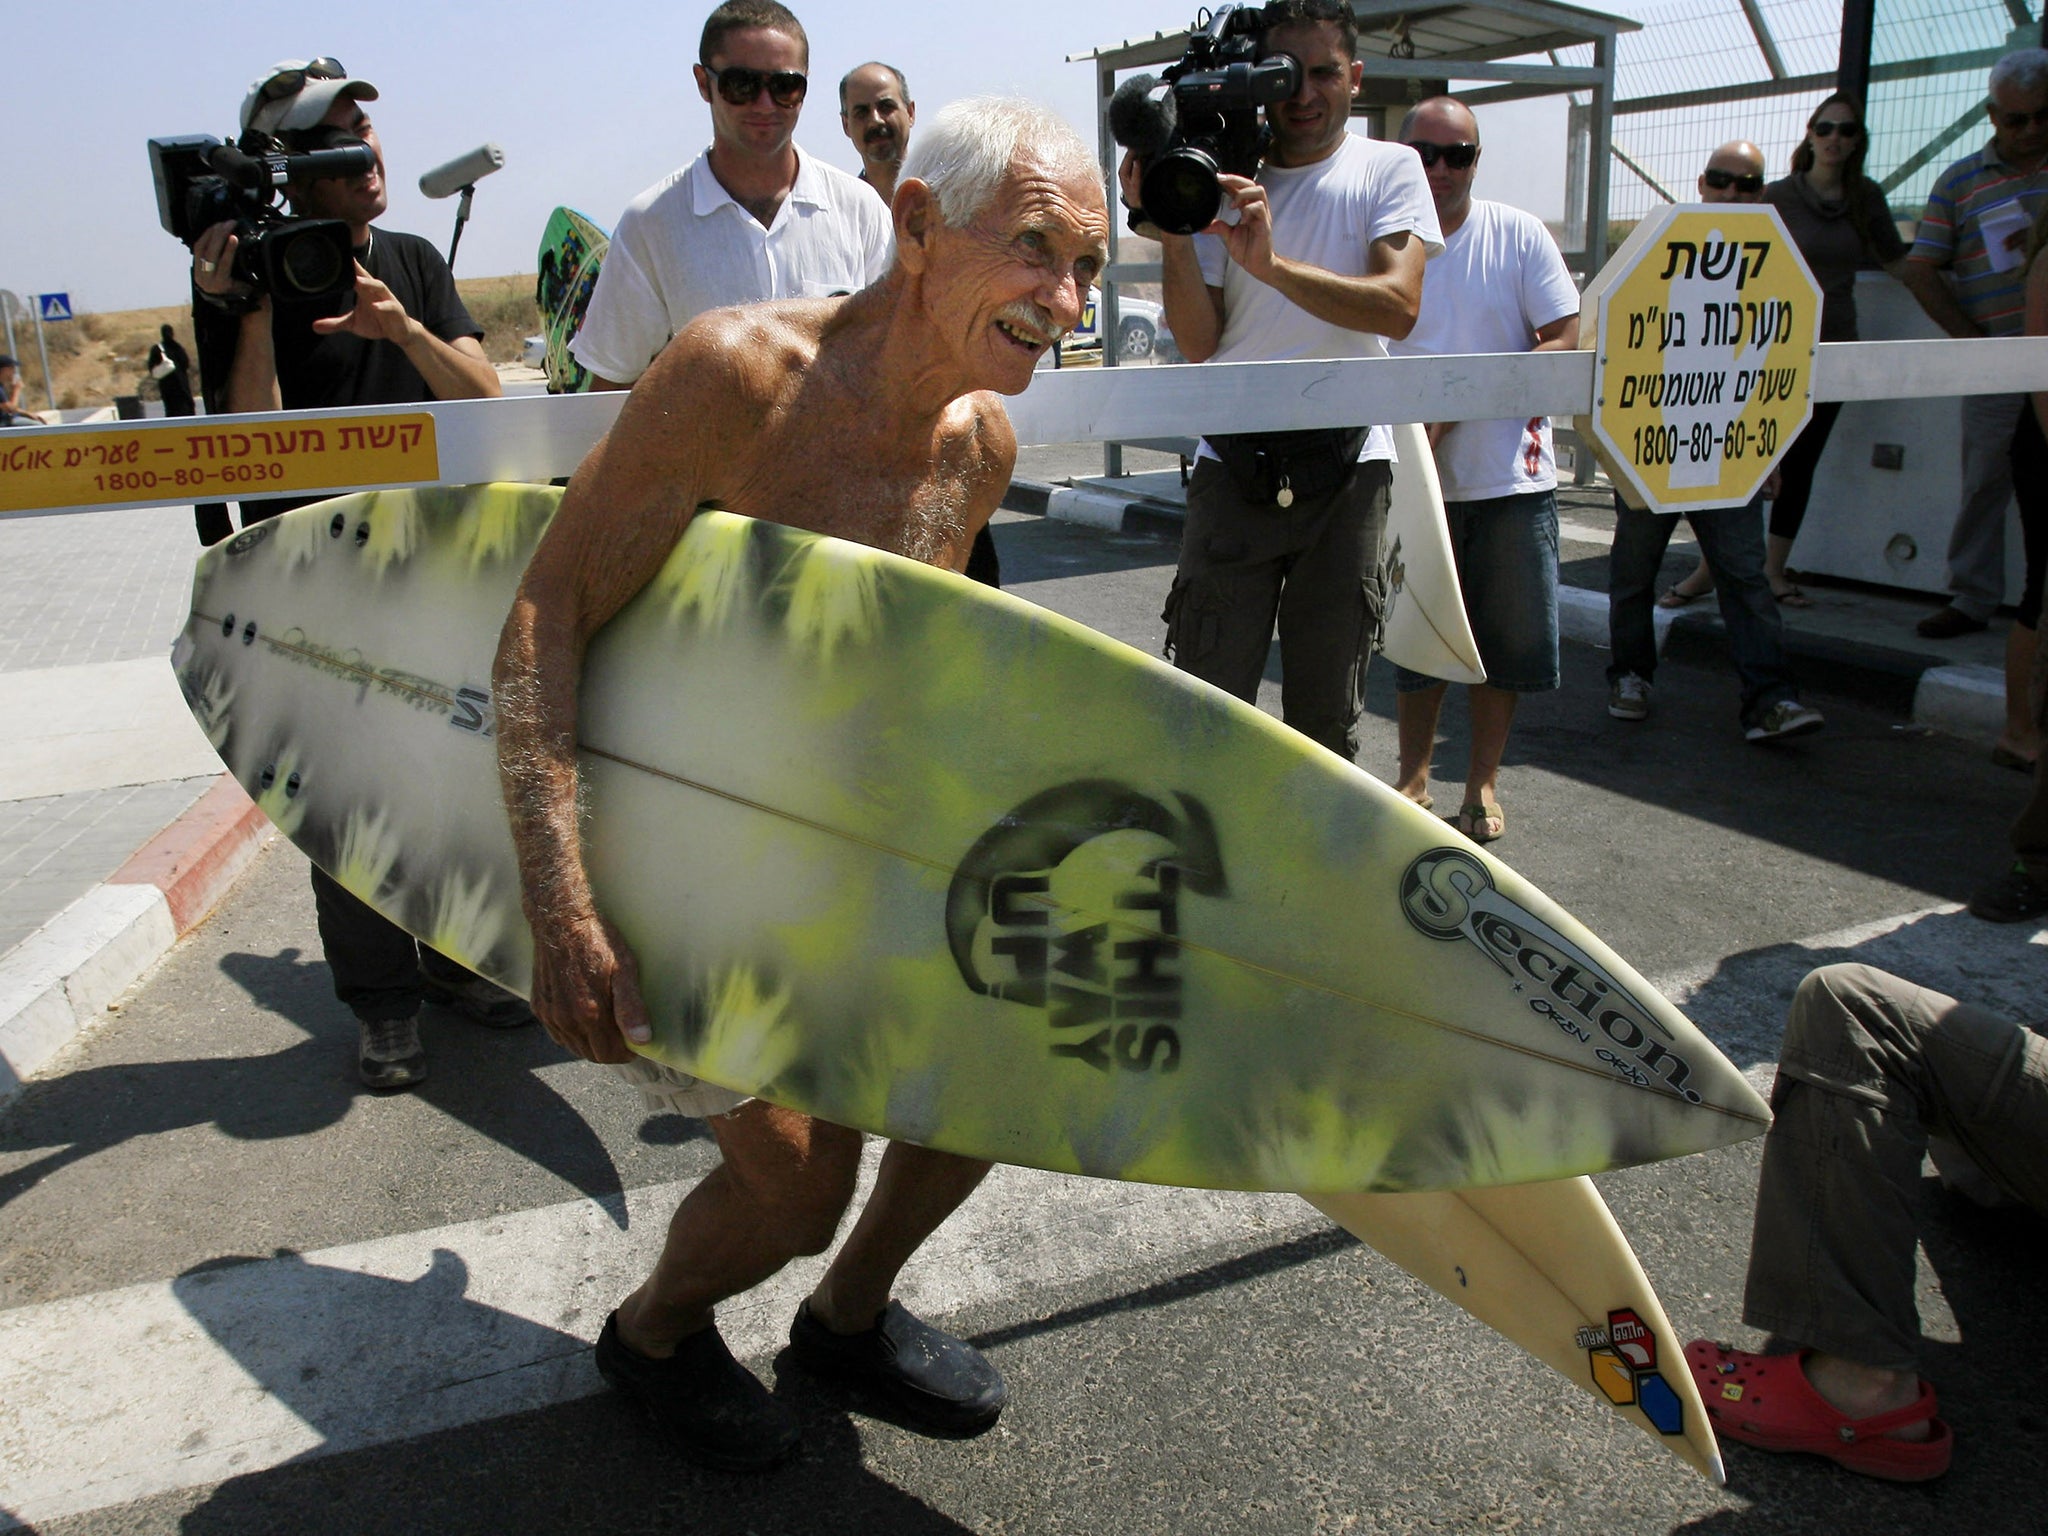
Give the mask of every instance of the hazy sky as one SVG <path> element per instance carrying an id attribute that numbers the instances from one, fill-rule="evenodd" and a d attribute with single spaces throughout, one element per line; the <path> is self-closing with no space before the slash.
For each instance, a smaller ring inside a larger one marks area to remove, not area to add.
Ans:
<path id="1" fill-rule="evenodd" d="M 183 302 L 189 257 L 158 225 L 145 145 L 148 137 L 203 133 L 232 139 L 243 92 L 274 60 L 328 53 L 382 91 L 373 108 L 394 190 L 386 225 L 428 236 L 445 251 L 456 204 L 419 196 L 418 175 L 488 140 L 504 148 L 506 167 L 480 184 L 456 263 L 461 276 L 533 272 L 539 234 L 553 205 L 577 205 L 608 227 L 631 196 L 694 156 L 709 140 L 709 118 L 688 70 L 709 0 L 690 6 L 619 0 L 540 4 L 522 0 L 353 0 L 318 23 L 316 6 L 272 6 L 102 0 L 102 4 L 11 7 L 8 14 L 6 170 L 0 177 L 0 286 L 24 293 L 66 290 L 84 312 Z M 853 5 L 844 0 L 800 0 L 794 7 L 811 35 L 813 88 L 798 131 L 799 146 L 849 170 L 858 164 L 837 123 L 836 80 L 850 66 L 875 56 L 900 65 L 923 112 L 963 95 L 1012 90 L 1055 106 L 1093 141 L 1092 69 L 1065 56 L 1190 23 L 1193 0 L 1042 0 L 972 7 L 946 0 Z M 1493 110 L 1483 121 L 1487 147 L 1477 191 L 1557 219 L 1563 204 L 1564 104 L 1555 99 Z"/>

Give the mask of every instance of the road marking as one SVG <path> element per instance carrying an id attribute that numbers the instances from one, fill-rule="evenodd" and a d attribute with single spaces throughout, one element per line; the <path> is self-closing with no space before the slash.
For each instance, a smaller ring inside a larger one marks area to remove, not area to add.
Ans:
<path id="1" fill-rule="evenodd" d="M 0 1312 L 0 1519 L 32 1524 L 272 1468 L 288 1460 L 355 1450 L 572 1400 L 601 1390 L 587 1352 L 611 1307 L 649 1268 L 683 1184 L 662 1184 L 628 1192 L 626 1235 L 600 1202 L 581 1200 L 441 1228 L 197 1272 L 183 1278 Z M 1279 1241 L 1328 1224 L 1296 1197 L 1165 1189 L 999 1167 L 981 1192 L 927 1244 L 897 1293 L 926 1317 L 1222 1245 Z M 761 1361 L 779 1349 L 798 1301 L 813 1287 L 825 1261 L 808 1259 L 720 1309 L 720 1326 L 736 1355 Z M 862 1198 L 880 1151 L 870 1142 Z"/>
<path id="2" fill-rule="evenodd" d="M 0 1311 L 0 1525 L 42 1522 L 264 1470 L 288 1460 L 361 1449 L 579 1398 L 600 1390 L 587 1351 L 609 1309 L 648 1269 L 683 1184 L 669 1182 L 628 1192 L 622 1238 L 614 1202 L 580 1200 L 440 1228 L 193 1272 L 179 1279 Z M 1296 1197 L 1180 1190 L 998 1168 L 977 1196 L 938 1232 L 905 1273 L 899 1295 L 930 1317 L 1179 1260 L 1207 1248 L 1275 1245 L 1328 1224 Z M 2023 1016 L 2038 994 L 2039 934 L 2023 925 L 1993 926 L 1944 905 L 1671 973 L 1655 982 L 1765 1085 L 1787 1000 L 1807 968 L 1833 959 L 1862 959 Z M 778 1350 L 798 1300 L 813 1287 L 824 1260 L 800 1261 L 757 1290 L 720 1307 L 721 1326 L 737 1355 L 760 1362 Z M 881 1144 L 869 1143 L 860 1198 L 864 1200 Z"/>

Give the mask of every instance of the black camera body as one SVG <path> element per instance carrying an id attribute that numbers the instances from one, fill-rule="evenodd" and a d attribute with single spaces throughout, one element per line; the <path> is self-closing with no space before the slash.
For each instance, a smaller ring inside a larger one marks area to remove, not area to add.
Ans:
<path id="1" fill-rule="evenodd" d="M 251 290 L 289 301 L 334 301 L 354 290 L 355 274 L 350 228 L 344 221 L 291 218 L 276 205 L 286 182 L 361 176 L 375 167 L 374 152 L 359 143 L 302 154 L 265 150 L 250 153 L 205 135 L 149 139 L 148 146 L 161 224 L 189 247 L 209 227 L 232 219 L 238 243 L 231 276 Z"/>
<path id="2" fill-rule="evenodd" d="M 1301 84 L 1301 64 L 1289 54 L 1264 57 L 1266 33 L 1283 19 L 1280 6 L 1271 0 L 1264 5 L 1223 4 L 1192 32 L 1182 59 L 1162 71 L 1158 81 L 1142 74 L 1119 87 L 1111 101 L 1110 122 L 1116 142 L 1137 153 L 1144 165 L 1141 184 L 1142 213 L 1149 222 L 1167 233 L 1193 234 L 1213 222 L 1222 203 L 1218 174 L 1255 177 L 1270 142 L 1260 109 L 1294 96 Z"/>

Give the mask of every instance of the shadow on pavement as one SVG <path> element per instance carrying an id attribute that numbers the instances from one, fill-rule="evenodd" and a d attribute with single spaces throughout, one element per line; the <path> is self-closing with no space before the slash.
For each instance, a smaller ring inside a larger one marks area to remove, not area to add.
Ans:
<path id="1" fill-rule="evenodd" d="M 256 1382 L 323 1438 L 323 1444 L 288 1463 L 223 1482 L 182 1524 L 190 1533 L 415 1531 L 495 1533 L 532 1530 L 957 1533 L 965 1529 L 864 1470 L 859 1434 L 846 1416 L 821 1405 L 809 1384 L 789 1397 L 804 1418 L 805 1446 L 798 1460 L 763 1478 L 699 1472 L 668 1451 L 626 1405 L 601 1389 L 583 1340 L 467 1298 L 468 1270 L 459 1257 L 442 1249 L 425 1276 L 405 1281 L 312 1264 L 285 1253 L 270 1261 L 223 1260 L 186 1273 L 173 1286 L 188 1311 Z"/>
<path id="2" fill-rule="evenodd" d="M 1812 969 L 1844 961 L 1872 965 L 1933 989 L 2028 1022 L 2041 1012 L 2040 977 L 2045 956 L 2025 928 L 1988 924 L 1961 910 L 1929 913 L 1852 945 L 1815 949 L 1794 943 L 1772 945 L 1728 956 L 1682 997 L 1682 1010 L 1740 1067 L 1776 1061 L 1788 1008 L 1798 984 Z"/>
<path id="3" fill-rule="evenodd" d="M 289 947 L 273 955 L 228 953 L 220 968 L 266 1010 L 302 1029 L 309 1038 L 269 1055 L 118 1064 L 85 1068 L 33 1083 L 0 1124 L 0 1153 L 52 1148 L 51 1153 L 0 1177 L 0 1208 L 59 1170 L 133 1139 L 208 1124 L 237 1140 L 286 1139 L 316 1132 L 340 1122 L 365 1091 L 355 1079 L 355 1021 L 332 997 L 326 966 Z M 569 1102 L 534 1074 L 536 1069 L 569 1059 L 538 1027 L 514 1031 L 487 1030 L 430 1008 L 426 1019 L 431 1065 L 429 1080 L 411 1092 L 425 1103 L 563 1179 L 581 1193 L 600 1201 L 623 1230 L 622 1183 L 605 1144 Z M 692 1139 L 686 1127 L 669 1132 L 674 1142 Z"/>

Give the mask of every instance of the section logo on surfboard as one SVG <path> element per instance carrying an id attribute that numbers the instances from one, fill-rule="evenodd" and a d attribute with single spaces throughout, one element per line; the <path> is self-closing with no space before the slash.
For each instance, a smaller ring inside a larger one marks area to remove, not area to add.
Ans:
<path id="1" fill-rule="evenodd" d="M 1457 847 L 1438 847 L 1418 856 L 1405 870 L 1400 886 L 1401 906 L 1411 926 L 1435 940 L 1471 942 L 1500 969 L 1518 995 L 1535 988 L 1527 1007 L 1591 1053 L 1604 1068 L 1634 1086 L 1676 1095 L 1695 1105 L 1703 1098 L 1690 1084 L 1693 1064 L 1650 1034 L 1673 1036 L 1626 986 L 1558 931 L 1498 890 L 1481 859 Z"/>

